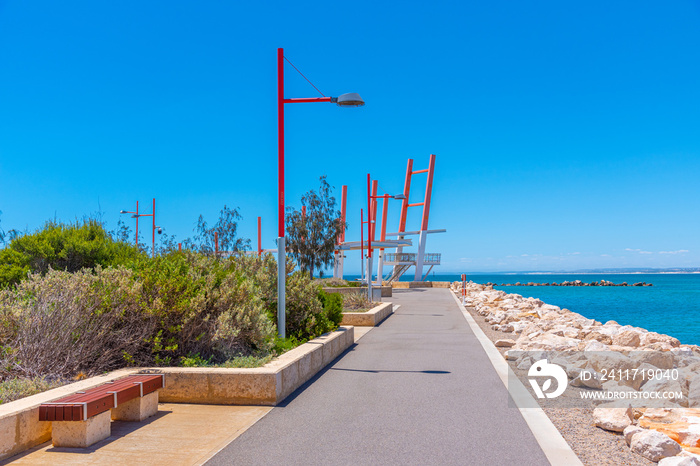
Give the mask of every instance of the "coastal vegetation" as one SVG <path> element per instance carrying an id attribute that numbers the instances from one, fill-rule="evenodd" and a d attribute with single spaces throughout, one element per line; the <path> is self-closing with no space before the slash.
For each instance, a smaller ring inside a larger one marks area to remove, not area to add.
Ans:
<path id="1" fill-rule="evenodd" d="M 40 231 L 14 238 L 0 253 L 0 374 L 0 403 L 63 383 L 128 366 L 200 366 L 247 367 L 263 365 L 277 355 L 321 334 L 334 330 L 342 320 L 342 297 L 323 292 L 308 274 L 288 262 L 286 339 L 278 339 L 276 325 L 277 287 L 277 265 L 273 256 L 236 254 L 225 257 L 215 255 L 207 244 L 182 251 L 172 251 L 150 257 L 136 247 L 114 238 L 96 219 L 70 224 L 49 222 Z M 235 230 L 228 238 L 230 248 L 244 247 L 246 242 L 236 242 Z M 225 209 L 229 224 L 235 224 L 235 212 Z M 201 230 L 211 229 L 202 220 Z"/>
<path id="2" fill-rule="evenodd" d="M 333 261 L 336 242 L 342 231 L 343 225 L 340 218 L 341 214 L 336 208 L 336 201 L 332 194 L 332 188 L 327 181 L 325 176 L 321 176 L 318 192 L 312 190 L 303 195 L 301 201 L 302 209 L 298 211 L 288 206 L 286 218 L 286 245 L 288 253 L 298 264 L 301 269 L 313 276 L 315 271 L 331 265 Z"/>

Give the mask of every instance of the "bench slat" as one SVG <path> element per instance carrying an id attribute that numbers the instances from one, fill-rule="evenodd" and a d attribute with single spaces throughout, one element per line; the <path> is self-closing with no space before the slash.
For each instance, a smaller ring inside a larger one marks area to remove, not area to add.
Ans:
<path id="1" fill-rule="evenodd" d="M 42 404 L 39 409 L 39 421 L 81 421 L 116 407 L 120 404 L 124 403 L 140 396 L 144 396 L 164 387 L 164 374 L 136 374 L 127 377 L 63 397 L 50 403 Z"/>

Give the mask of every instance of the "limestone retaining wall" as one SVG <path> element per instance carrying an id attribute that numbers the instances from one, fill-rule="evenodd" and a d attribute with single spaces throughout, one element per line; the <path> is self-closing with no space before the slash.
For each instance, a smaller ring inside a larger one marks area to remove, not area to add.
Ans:
<path id="1" fill-rule="evenodd" d="M 51 422 L 39 422 L 39 406 L 78 391 L 88 389 L 137 372 L 166 373 L 166 387 L 160 390 L 159 397 L 160 402 L 170 402 L 210 404 L 239 404 L 275 406 L 354 343 L 354 327 L 341 327 L 336 331 L 314 339 L 284 354 L 262 367 L 246 369 L 202 368 L 136 368 L 118 370 L 98 377 L 94 377 L 5 404 L 0 404 L 0 461 L 47 441 L 51 440 Z"/>
<path id="2" fill-rule="evenodd" d="M 393 311 L 393 307 L 392 303 L 383 303 L 366 312 L 347 312 L 343 313 L 343 319 L 341 323 L 342 325 L 363 326 L 368 326 L 372 327 L 377 325 L 389 316 Z"/>

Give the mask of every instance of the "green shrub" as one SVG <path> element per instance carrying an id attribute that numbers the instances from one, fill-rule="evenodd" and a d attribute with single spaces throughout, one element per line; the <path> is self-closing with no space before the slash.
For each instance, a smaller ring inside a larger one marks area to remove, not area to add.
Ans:
<path id="1" fill-rule="evenodd" d="M 98 221 L 92 219 L 70 224 L 48 221 L 43 228 L 33 233 L 17 237 L 11 241 L 7 248 L 0 250 L 0 287 L 17 284 L 31 272 L 45 274 L 51 269 L 73 272 L 86 268 L 93 268 L 99 265 L 104 267 L 120 265 L 132 260 L 141 255 L 135 246 L 114 240 Z"/>
<path id="2" fill-rule="evenodd" d="M 343 303 L 343 296 L 339 293 L 328 293 L 320 289 L 318 297 L 329 320 L 337 326 L 342 322 Z"/>

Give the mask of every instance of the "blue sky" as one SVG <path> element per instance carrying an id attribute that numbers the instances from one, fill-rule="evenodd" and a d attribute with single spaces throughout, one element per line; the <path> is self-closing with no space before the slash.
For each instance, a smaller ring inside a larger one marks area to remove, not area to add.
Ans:
<path id="1" fill-rule="evenodd" d="M 286 106 L 287 204 L 298 206 L 302 194 L 318 185 L 318 176 L 325 174 L 338 193 L 342 184 L 349 185 L 349 239 L 359 239 L 359 215 L 368 171 L 388 193 L 401 192 L 408 157 L 417 169 L 426 168 L 431 152 L 437 155 L 430 228 L 446 228 L 448 233 L 431 236 L 427 250 L 444 254 L 441 272 L 540 270 L 571 270 L 596 267 L 700 267 L 700 182 L 700 5 L 697 1 L 557 2 L 339 2 L 57 2 L 0 1 L 0 227 L 33 230 L 55 216 L 66 221 L 102 210 L 108 228 L 115 227 L 120 211 L 158 199 L 158 223 L 181 240 L 190 236 L 199 213 L 212 222 L 223 205 L 240 207 L 242 236 L 256 238 L 256 216 L 262 216 L 264 248 L 275 247 L 277 183 L 276 47 L 285 47 L 285 55 L 328 96 L 358 91 L 368 104 L 360 109 L 342 109 L 324 103 Z M 313 97 L 317 92 L 287 65 L 286 97 Z M 425 178 L 415 178 L 412 202 L 420 201 Z M 389 231 L 398 229 L 398 201 L 389 216 Z M 359 272 L 359 256 L 350 256 L 346 272 Z M 418 229 L 420 212 L 410 214 L 408 229 Z"/>

